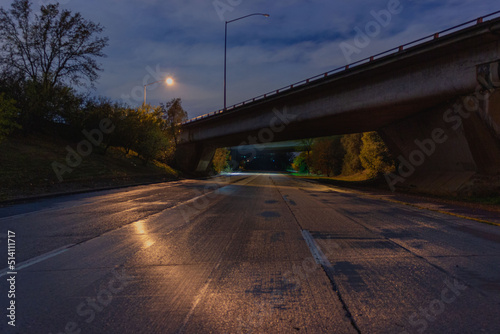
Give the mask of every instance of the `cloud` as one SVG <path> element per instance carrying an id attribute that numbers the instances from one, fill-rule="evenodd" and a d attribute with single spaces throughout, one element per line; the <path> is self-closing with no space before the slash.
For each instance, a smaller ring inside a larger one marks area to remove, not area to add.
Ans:
<path id="1" fill-rule="evenodd" d="M 157 87 L 148 91 L 148 102 L 157 103 L 180 97 L 190 117 L 214 111 L 222 107 L 223 88 L 224 21 L 257 12 L 272 14 L 270 18 L 253 17 L 228 24 L 228 104 L 236 103 L 344 65 L 346 60 L 339 46 L 342 42 L 351 43 L 356 34 L 355 27 L 363 29 L 373 18 L 371 12 L 386 9 L 390 0 L 356 0 L 337 2 L 326 0 L 217 0 L 227 6 L 225 11 L 217 11 L 212 0 L 86 0 L 63 0 L 63 6 L 105 26 L 105 35 L 110 36 L 110 45 L 105 51 L 109 58 L 101 60 L 104 68 L 95 93 L 118 100 L 134 91 L 136 99 L 130 102 L 140 105 L 143 81 L 155 79 L 150 70 L 161 67 L 161 72 L 173 75 L 178 83 L 173 87 Z M 497 10 L 497 0 L 474 1 L 470 0 L 400 0 L 403 9 L 355 58 L 364 58 L 382 51 Z M 0 0 L 0 5 L 5 8 L 11 4 L 9 0 Z"/>

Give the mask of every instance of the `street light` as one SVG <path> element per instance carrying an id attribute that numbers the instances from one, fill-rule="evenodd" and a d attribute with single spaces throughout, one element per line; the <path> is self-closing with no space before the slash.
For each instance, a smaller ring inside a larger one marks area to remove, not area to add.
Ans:
<path id="1" fill-rule="evenodd" d="M 227 109 L 226 104 L 226 95 L 227 97 L 226 88 L 226 83 L 227 63 L 227 27 L 228 23 L 229 23 L 243 19 L 252 16 L 262 16 L 267 17 L 271 16 L 268 14 L 258 13 L 253 13 L 255 14 L 251 14 L 238 18 L 229 21 L 225 21 L 225 39 L 224 68 L 224 111 Z"/>
<path id="2" fill-rule="evenodd" d="M 174 80 L 170 77 L 169 77 L 164 80 L 160 80 L 155 82 L 144 85 L 144 105 L 146 105 L 146 87 L 160 82 L 164 82 L 169 86 L 173 85 L 174 84 Z"/>

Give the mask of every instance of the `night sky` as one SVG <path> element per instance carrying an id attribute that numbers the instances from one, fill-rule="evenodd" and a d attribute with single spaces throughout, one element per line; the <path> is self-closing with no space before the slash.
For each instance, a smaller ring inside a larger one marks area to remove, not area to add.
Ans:
<path id="1" fill-rule="evenodd" d="M 148 102 L 154 104 L 181 97 L 190 117 L 222 109 L 223 100 L 224 21 L 258 12 L 271 14 L 269 18 L 256 16 L 228 24 L 228 105 L 236 103 L 344 65 L 351 61 L 361 59 L 472 19 L 500 10 L 498 0 L 421 0 L 399 0 L 382 0 L 371 1 L 283 0 L 172 0 L 168 1 L 142 0 L 61 0 L 62 7 L 82 13 L 84 17 L 100 23 L 106 28 L 104 34 L 110 38 L 109 46 L 104 50 L 108 57 L 101 60 L 104 69 L 93 93 L 126 102 L 133 106 L 141 105 L 143 97 L 143 84 L 157 81 L 169 75 L 175 78 L 176 86 L 157 85 L 148 87 Z M 366 31 L 367 26 L 373 28 L 371 37 L 349 57 L 345 56 L 340 45 L 354 47 L 357 30 Z M 390 18 L 382 14 L 377 32 L 373 13 L 387 13 L 388 7 L 394 11 Z M 34 0 L 35 7 L 51 2 L 47 0 Z M 0 5 L 5 8 L 10 6 L 11 1 L 0 0 Z"/>

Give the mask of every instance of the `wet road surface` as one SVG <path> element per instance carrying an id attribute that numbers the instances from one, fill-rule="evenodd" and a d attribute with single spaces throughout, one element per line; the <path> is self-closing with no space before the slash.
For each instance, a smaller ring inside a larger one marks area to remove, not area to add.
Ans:
<path id="1" fill-rule="evenodd" d="M 362 195 L 276 174 L 240 174 L 206 180 L 189 180 L 41 200 L 36 202 L 0 208 L 0 300 L 1 311 L 0 333 L 384 333 L 500 333 L 500 228 L 451 216 L 367 197 Z M 16 275 L 9 274 L 7 266 L 9 230 L 15 245 Z M 15 300 L 15 328 L 10 323 L 8 305 Z M 13 287 L 15 296 L 8 297 Z"/>

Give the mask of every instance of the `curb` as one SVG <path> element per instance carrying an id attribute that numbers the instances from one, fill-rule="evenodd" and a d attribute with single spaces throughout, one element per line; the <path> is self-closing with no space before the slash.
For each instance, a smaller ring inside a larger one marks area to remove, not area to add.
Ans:
<path id="1" fill-rule="evenodd" d="M 161 181 L 156 181 L 136 183 L 122 185 L 112 186 L 91 189 L 73 190 L 75 191 L 63 192 L 51 193 L 33 196 L 27 197 L 17 198 L 1 201 L 0 202 L 0 207 L 10 205 L 36 201 L 38 200 L 54 198 L 64 196 L 68 196 L 81 194 L 94 192 L 98 192 L 110 190 L 120 189 L 132 187 L 149 185 L 154 184 L 164 183 L 181 180 L 180 178 L 176 179 L 169 179 Z"/>

